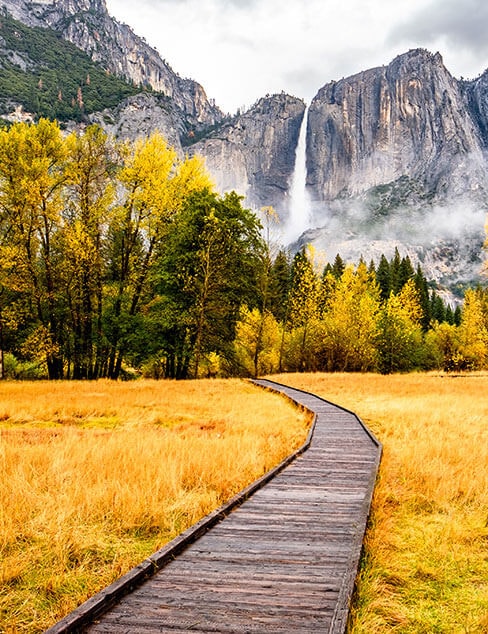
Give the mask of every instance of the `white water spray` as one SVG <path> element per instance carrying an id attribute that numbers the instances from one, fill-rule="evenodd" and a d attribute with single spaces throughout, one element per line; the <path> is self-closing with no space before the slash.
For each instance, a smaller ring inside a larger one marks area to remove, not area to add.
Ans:
<path id="1" fill-rule="evenodd" d="M 284 230 L 285 241 L 288 243 L 295 241 L 303 232 L 311 227 L 311 201 L 306 186 L 306 178 L 307 174 L 306 161 L 306 145 L 308 113 L 308 105 L 305 110 L 300 130 L 296 151 L 294 172 L 292 176 L 290 190 L 289 215 Z"/>

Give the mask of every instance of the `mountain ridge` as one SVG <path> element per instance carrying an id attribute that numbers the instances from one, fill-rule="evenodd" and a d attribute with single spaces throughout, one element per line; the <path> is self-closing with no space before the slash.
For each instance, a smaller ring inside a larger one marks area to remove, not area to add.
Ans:
<path id="1" fill-rule="evenodd" d="M 488 182 L 488 71 L 471 81 L 455 79 L 445 67 L 440 54 L 414 48 L 386 64 L 321 86 L 308 108 L 306 161 L 307 165 L 306 186 L 311 202 L 313 221 L 308 232 L 297 238 L 294 249 L 310 241 L 332 257 L 338 244 L 354 258 L 375 253 L 379 244 L 402 246 L 420 261 L 431 260 L 431 278 L 448 285 L 449 270 L 456 271 L 456 285 L 480 279 Z M 306 108 L 304 100 L 283 93 L 262 97 L 246 112 L 226 117 L 196 81 L 180 78 L 158 54 L 129 28 L 109 16 L 104 0 L 3 0 L 4 10 L 25 23 L 55 30 L 110 72 L 138 86 L 151 88 L 149 92 L 128 96 L 118 104 L 87 117 L 117 136 L 132 138 L 159 129 L 182 155 L 199 153 L 203 158 L 221 193 L 235 189 L 255 211 L 272 204 L 290 236 L 291 192 L 299 131 Z"/>
<path id="2" fill-rule="evenodd" d="M 108 71 L 133 83 L 142 87 L 146 86 L 169 97 L 183 114 L 187 124 L 198 128 L 214 124 L 224 118 L 223 113 L 213 102 L 209 101 L 202 86 L 193 80 L 180 77 L 162 58 L 158 52 L 133 32 L 128 25 L 122 24 L 109 15 L 105 0 L 45 0 L 41 1 L 21 0 L 2 0 L 2 6 L 12 17 L 29 26 L 49 28 L 61 34 L 63 38 L 71 42 L 88 54 L 93 61 L 99 63 Z"/>

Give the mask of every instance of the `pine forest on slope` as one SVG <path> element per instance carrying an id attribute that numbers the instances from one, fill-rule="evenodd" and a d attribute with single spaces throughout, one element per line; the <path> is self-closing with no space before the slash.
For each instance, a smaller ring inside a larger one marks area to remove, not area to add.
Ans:
<path id="1" fill-rule="evenodd" d="M 122 79 L 106 72 L 77 47 L 63 39 L 54 31 L 37 27 L 28 27 L 4 14 L 0 19 L 0 114 L 8 114 L 12 109 L 12 105 L 20 103 L 28 113 L 33 113 L 37 117 L 46 117 L 63 122 L 74 120 L 78 121 L 86 119 L 86 115 L 96 112 L 108 107 L 115 107 L 122 99 L 140 92 L 140 88 L 132 86 Z"/>

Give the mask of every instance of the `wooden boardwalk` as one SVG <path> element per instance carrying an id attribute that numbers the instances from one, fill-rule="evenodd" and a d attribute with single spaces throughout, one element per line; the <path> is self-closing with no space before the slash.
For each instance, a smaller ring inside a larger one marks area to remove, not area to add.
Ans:
<path id="1" fill-rule="evenodd" d="M 372 495 L 382 448 L 354 414 L 310 394 L 259 379 L 259 385 L 277 390 L 316 413 L 313 433 L 309 447 L 267 483 L 261 482 L 257 491 L 240 504 L 231 512 L 219 510 L 209 524 L 201 521 L 193 535 L 191 529 L 176 541 L 176 549 L 165 548 L 121 580 L 98 595 L 47 632 L 54 634 L 65 632 L 116 633 L 207 632 L 264 633 L 325 632 L 337 634 L 344 632 Z M 130 590 L 153 572 L 155 568 L 162 568 L 120 600 L 119 595 Z M 98 617 L 116 599 L 117 604 Z"/>

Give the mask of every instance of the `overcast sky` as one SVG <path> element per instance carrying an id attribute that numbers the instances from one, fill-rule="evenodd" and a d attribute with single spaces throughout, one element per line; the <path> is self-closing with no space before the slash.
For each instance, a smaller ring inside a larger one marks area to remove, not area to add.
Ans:
<path id="1" fill-rule="evenodd" d="M 442 54 L 446 66 L 455 77 L 476 77 L 488 67 L 488 1 L 484 0 L 139 0 L 106 0 L 109 13 L 119 21 L 126 23 L 156 49 L 178 74 L 197 80 L 224 111 L 233 113 L 239 108 L 247 108 L 264 95 L 283 91 L 309 101 L 324 84 L 372 67 L 389 63 L 396 55 L 420 46 Z"/>

